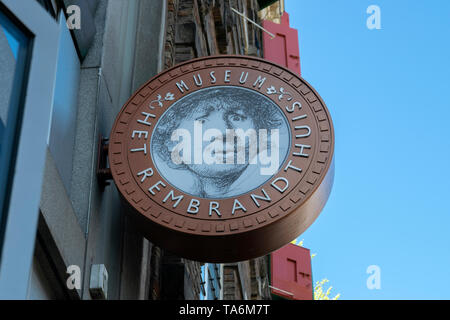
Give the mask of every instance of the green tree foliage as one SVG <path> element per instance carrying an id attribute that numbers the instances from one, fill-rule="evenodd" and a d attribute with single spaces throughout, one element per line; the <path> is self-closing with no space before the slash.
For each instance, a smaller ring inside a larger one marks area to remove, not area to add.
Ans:
<path id="1" fill-rule="evenodd" d="M 314 300 L 338 300 L 342 294 L 338 293 L 333 297 L 329 296 L 331 295 L 331 291 L 333 287 L 328 285 L 329 281 L 329 280 L 325 278 L 319 281 L 316 281 L 314 288 Z M 297 240 L 294 240 L 290 243 L 303 247 L 303 240 L 301 240 L 297 242 Z M 311 254 L 311 258 L 315 258 L 316 254 Z"/>
<path id="2" fill-rule="evenodd" d="M 331 286 L 327 287 L 326 289 L 326 284 L 330 281 L 327 279 L 323 279 L 320 281 L 316 281 L 316 283 L 314 289 L 314 300 L 338 300 L 341 294 L 339 293 L 334 296 L 335 297 L 330 297 L 331 291 L 333 287 Z"/>

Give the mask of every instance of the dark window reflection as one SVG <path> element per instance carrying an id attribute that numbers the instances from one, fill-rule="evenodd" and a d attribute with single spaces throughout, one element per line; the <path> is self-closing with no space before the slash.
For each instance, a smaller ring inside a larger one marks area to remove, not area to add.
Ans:
<path id="1" fill-rule="evenodd" d="M 6 218 L 5 214 L 7 211 L 9 194 L 14 174 L 14 166 L 22 116 L 22 106 L 25 95 L 27 65 L 31 43 L 29 35 L 18 26 L 20 23 L 14 20 L 13 16 L 2 6 L 0 6 L 0 118 L 0 228 L 0 250 L 1 247 L 3 231 Z"/>

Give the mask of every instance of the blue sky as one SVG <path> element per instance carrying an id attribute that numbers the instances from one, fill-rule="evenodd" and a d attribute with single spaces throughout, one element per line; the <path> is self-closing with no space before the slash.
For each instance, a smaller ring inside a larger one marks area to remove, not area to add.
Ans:
<path id="1" fill-rule="evenodd" d="M 299 239 L 304 239 L 304 245 L 317 255 L 313 260 L 313 279 L 329 278 L 334 293 L 341 293 L 341 299 L 450 299 L 450 91 L 450 1 L 362 0 L 286 0 L 286 10 L 290 15 L 290 25 L 299 31 L 300 55 L 303 78 L 316 88 L 326 103 L 332 115 L 336 136 L 335 159 L 335 180 L 331 196 L 324 210 L 315 222 Z M 368 265 L 378 265 L 381 269 L 381 290 L 369 290 L 366 286 Z M 366 25 L 368 5 L 379 5 L 381 12 L 381 30 L 369 30 Z"/>

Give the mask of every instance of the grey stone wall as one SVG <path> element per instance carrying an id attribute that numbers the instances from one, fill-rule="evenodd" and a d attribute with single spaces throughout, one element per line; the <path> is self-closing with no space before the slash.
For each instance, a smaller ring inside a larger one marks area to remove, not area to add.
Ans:
<path id="1" fill-rule="evenodd" d="M 91 299 L 89 288 L 90 271 L 93 264 L 104 264 L 108 271 L 108 299 L 200 299 L 201 263 L 180 258 L 154 245 L 141 235 L 123 213 L 119 194 L 113 184 L 103 188 L 99 185 L 96 174 L 97 150 L 100 137 L 108 137 L 115 117 L 128 97 L 145 82 L 163 69 L 192 58 L 223 53 L 261 55 L 261 34 L 259 30 L 248 26 L 244 27 L 242 19 L 230 11 L 232 6 L 257 21 L 257 0 L 137 0 L 133 1 L 113 0 L 64 0 L 65 5 L 80 4 L 85 10 L 88 23 L 85 28 L 73 33 L 74 39 L 81 61 L 75 140 L 73 147 L 73 166 L 70 191 L 66 191 L 52 155 L 48 149 L 41 203 L 40 227 L 38 233 L 41 251 L 48 252 L 55 265 L 54 278 L 64 287 L 67 276 L 64 272 L 69 265 L 80 265 L 83 278 L 81 290 L 72 290 L 65 296 L 74 299 Z M 231 299 L 255 299 L 268 298 L 266 257 L 224 266 L 223 297 Z"/>
<path id="2" fill-rule="evenodd" d="M 151 280 L 149 272 L 151 263 L 152 246 L 128 222 L 121 209 L 121 202 L 116 188 L 112 185 L 102 189 L 98 183 L 96 175 L 97 147 L 100 136 L 109 136 L 113 122 L 122 105 L 137 87 L 160 71 L 163 63 L 161 42 L 164 36 L 165 10 L 165 0 L 141 0 L 133 1 L 111 0 L 90 0 L 88 1 L 65 1 L 66 5 L 79 4 L 82 10 L 93 18 L 82 19 L 82 27 L 74 36 L 76 46 L 81 52 L 81 64 L 73 164 L 70 194 L 65 191 L 58 171 L 55 166 L 51 152 L 47 152 L 47 158 L 43 191 L 41 198 L 41 222 L 46 228 L 39 229 L 39 236 L 44 235 L 47 240 L 44 245 L 51 248 L 54 241 L 52 258 L 58 266 L 60 282 L 64 283 L 67 276 L 64 272 L 69 265 L 80 265 L 83 278 L 82 287 L 72 298 L 91 299 L 89 288 L 90 269 L 93 264 L 105 264 L 109 274 L 108 287 L 108 299 L 144 299 L 149 297 Z M 62 259 L 55 259 L 58 254 Z"/>

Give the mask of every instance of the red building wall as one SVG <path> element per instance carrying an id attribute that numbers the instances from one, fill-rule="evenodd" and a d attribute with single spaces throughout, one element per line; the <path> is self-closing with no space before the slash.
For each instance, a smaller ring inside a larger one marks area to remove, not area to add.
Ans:
<path id="1" fill-rule="evenodd" d="M 289 27 L 289 16 L 287 12 L 284 12 L 281 18 L 281 25 L 264 19 L 261 25 L 276 36 L 272 39 L 268 33 L 263 32 L 263 53 L 265 59 L 276 63 L 286 67 L 301 76 L 299 49 L 298 30 Z"/>
<path id="2" fill-rule="evenodd" d="M 310 250 L 293 244 L 289 244 L 271 254 L 271 291 L 273 295 L 283 298 L 298 300 L 313 300 L 313 289 Z M 281 18 L 281 25 L 270 21 L 264 20 L 262 26 L 276 36 L 273 38 L 267 33 L 263 32 L 263 53 L 265 59 L 286 67 L 301 76 L 299 49 L 298 31 L 289 26 L 289 17 L 288 13 L 284 12 Z"/>
<path id="3" fill-rule="evenodd" d="M 296 300 L 313 300 L 313 293 L 312 274 L 310 250 L 293 244 L 289 244 L 271 253 L 271 291 L 273 295 L 284 298 Z"/>

